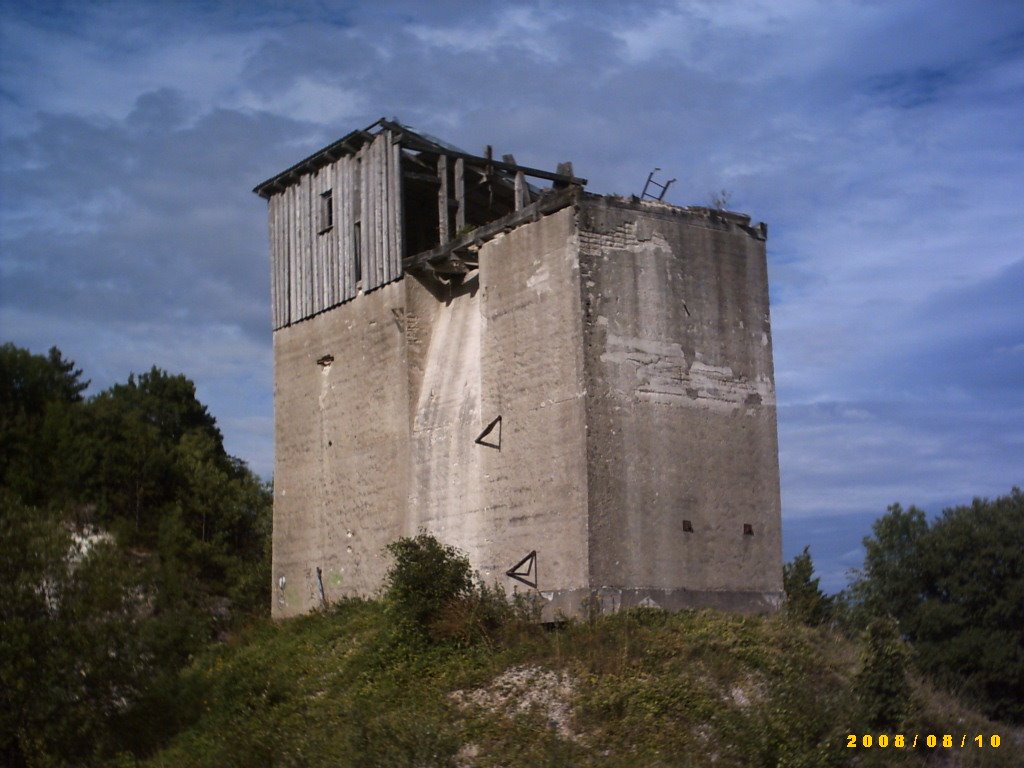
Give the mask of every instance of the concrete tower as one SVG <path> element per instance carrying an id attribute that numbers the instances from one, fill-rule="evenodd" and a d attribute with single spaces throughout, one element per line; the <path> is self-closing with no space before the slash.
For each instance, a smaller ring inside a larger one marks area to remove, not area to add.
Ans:
<path id="1" fill-rule="evenodd" d="M 388 566 L 385 544 L 423 529 L 464 550 L 484 580 L 540 592 L 547 617 L 577 614 L 589 598 L 608 610 L 642 604 L 674 609 L 709 606 L 748 611 L 773 610 L 781 601 L 781 537 L 776 415 L 765 252 L 766 229 L 738 213 L 587 194 L 567 163 L 555 174 L 518 165 L 512 157 L 473 156 L 383 119 L 345 137 L 255 188 L 270 204 L 276 445 L 273 554 L 274 616 L 291 616 L 345 595 L 370 595 L 379 589 Z"/>

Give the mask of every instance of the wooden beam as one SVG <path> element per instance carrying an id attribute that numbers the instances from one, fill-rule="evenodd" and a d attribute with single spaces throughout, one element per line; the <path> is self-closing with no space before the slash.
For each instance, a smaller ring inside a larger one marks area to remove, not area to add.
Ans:
<path id="1" fill-rule="evenodd" d="M 515 173 L 514 188 L 514 207 L 516 211 L 520 211 L 529 204 L 529 194 L 523 171 L 519 171 Z"/>
<path id="2" fill-rule="evenodd" d="M 461 233 L 465 227 L 466 223 L 466 201 L 464 171 L 464 160 L 458 157 L 455 162 L 454 171 L 454 176 L 455 196 L 457 204 L 455 228 L 456 233 Z"/>
<path id="3" fill-rule="evenodd" d="M 558 174 L 571 177 L 573 174 L 573 165 L 571 161 L 564 161 L 559 163 L 556 170 Z M 565 183 L 555 181 L 552 186 L 556 189 L 561 189 L 565 187 Z"/>
<path id="4" fill-rule="evenodd" d="M 443 262 L 451 258 L 452 254 L 488 240 L 501 232 L 510 230 L 526 222 L 538 219 L 542 216 L 556 211 L 573 204 L 577 201 L 578 189 L 573 186 L 558 193 L 548 194 L 519 211 L 515 211 L 487 224 L 481 226 L 447 243 L 443 243 L 434 248 L 406 258 L 403 262 L 403 267 L 406 271 L 425 267 L 429 268 L 433 263 Z"/>
<path id="5" fill-rule="evenodd" d="M 448 183 L 447 156 L 441 154 L 438 158 L 437 172 L 440 184 L 438 195 L 439 244 L 447 244 L 450 240 L 449 197 Z"/>
<path id="6" fill-rule="evenodd" d="M 402 175 L 406 179 L 414 181 L 436 185 L 440 183 L 439 179 L 436 175 L 428 174 L 405 170 Z"/>
<path id="7" fill-rule="evenodd" d="M 582 186 L 587 185 L 587 179 L 546 171 L 539 169 L 508 163 L 440 147 L 432 143 L 418 140 L 418 138 L 408 134 L 403 145 L 410 148 L 433 153 L 444 154 L 453 159 L 462 157 L 469 165 L 490 165 L 492 169 L 513 172 L 522 170 L 527 176 Z"/>
<path id="8" fill-rule="evenodd" d="M 451 258 L 433 265 L 432 268 L 435 273 L 441 275 L 450 276 L 455 275 L 459 276 L 467 274 L 472 268 L 459 258 Z"/>

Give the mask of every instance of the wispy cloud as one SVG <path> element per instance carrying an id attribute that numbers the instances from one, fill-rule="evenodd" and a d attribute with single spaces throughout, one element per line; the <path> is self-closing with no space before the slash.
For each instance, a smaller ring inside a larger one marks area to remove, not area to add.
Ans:
<path id="1" fill-rule="evenodd" d="M 154 363 L 194 375 L 237 452 L 269 475 L 272 453 L 265 224 L 262 203 L 248 192 L 254 184 L 342 134 L 386 114 L 474 150 L 488 143 L 528 164 L 548 167 L 569 158 L 595 191 L 635 193 L 656 164 L 679 179 L 670 196 L 675 203 L 704 203 L 712 190 L 729 189 L 733 205 L 768 222 L 785 518 L 867 520 L 893 501 L 940 504 L 1008 491 L 1024 465 L 1024 316 L 1019 311 L 1024 192 L 1024 11 L 1018 2 L 986 2 L 985 9 L 954 2 L 750 2 L 503 3 L 354 3 L 337 13 L 317 3 L 229 5 L 136 3 L 0 5 L 0 322 L 4 336 L 40 350 L 56 342 L 105 385 Z M 858 541 L 829 554 L 832 574 Z"/>

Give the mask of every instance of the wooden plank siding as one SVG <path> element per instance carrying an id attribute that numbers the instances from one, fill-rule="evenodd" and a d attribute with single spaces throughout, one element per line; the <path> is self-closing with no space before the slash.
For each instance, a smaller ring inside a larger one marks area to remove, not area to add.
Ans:
<path id="1" fill-rule="evenodd" d="M 293 186 L 286 189 L 286 236 L 288 240 L 289 283 L 290 305 L 290 311 L 288 321 L 289 325 L 302 316 L 300 296 L 300 288 L 302 281 L 300 266 L 298 238 L 297 213 L 298 187 Z"/>
<path id="2" fill-rule="evenodd" d="M 343 156 L 335 164 L 338 183 L 337 188 L 339 211 L 341 217 L 339 235 L 339 276 L 340 282 L 338 298 L 339 302 L 345 302 L 355 297 L 356 291 L 354 256 L 356 252 L 354 236 L 354 196 L 346 191 L 354 189 L 354 159 L 349 156 Z"/>
<path id="3" fill-rule="evenodd" d="M 310 317 L 356 297 L 359 291 L 370 291 L 402 277 L 402 213 L 401 146 L 394 142 L 391 131 L 383 131 L 353 154 L 345 155 L 313 172 L 303 173 L 297 182 L 270 196 L 268 203 L 271 269 L 272 326 L 276 330 Z M 323 194 L 331 192 L 332 226 L 327 229 Z M 355 257 L 361 255 L 361 280 L 356 280 Z M 360 243 L 357 251 L 354 231 L 357 221 L 360 226 Z"/>
<path id="4" fill-rule="evenodd" d="M 277 198 L 270 198 L 268 202 L 268 234 L 270 245 L 271 295 L 271 321 L 273 329 L 280 327 L 279 291 L 281 282 L 278 272 L 280 265 L 280 255 L 276 238 L 278 222 L 276 213 L 277 205 Z"/>
<path id="5" fill-rule="evenodd" d="M 390 269 L 389 282 L 401 277 L 404 254 L 403 209 L 404 204 L 402 193 L 402 160 L 401 145 L 392 139 L 389 143 L 391 158 L 391 163 L 389 171 L 390 189 L 388 198 L 390 203 L 391 217 L 390 227 L 394 238 L 392 248 L 389 254 L 389 261 Z"/>

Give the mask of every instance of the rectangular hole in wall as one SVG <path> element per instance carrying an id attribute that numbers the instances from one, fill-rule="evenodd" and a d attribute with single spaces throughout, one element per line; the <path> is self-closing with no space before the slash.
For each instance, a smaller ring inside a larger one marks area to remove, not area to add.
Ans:
<path id="1" fill-rule="evenodd" d="M 744 523 L 743 526 L 743 535 L 753 535 L 753 528 L 752 524 Z"/>
<path id="2" fill-rule="evenodd" d="M 332 190 L 328 190 L 320 195 L 319 226 L 319 233 L 322 234 L 330 230 L 333 226 L 333 195 Z"/>
<path id="3" fill-rule="evenodd" d="M 686 532 L 692 533 L 693 529 L 692 522 L 689 520 L 683 520 L 683 531 Z"/>

